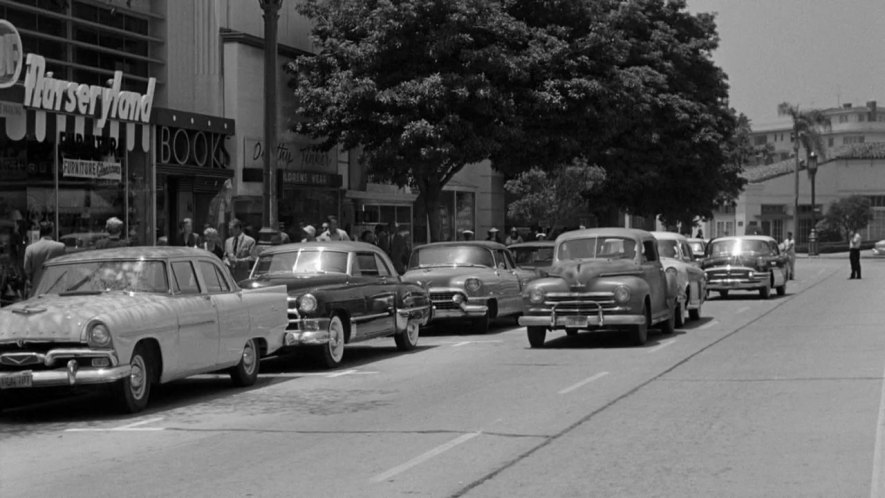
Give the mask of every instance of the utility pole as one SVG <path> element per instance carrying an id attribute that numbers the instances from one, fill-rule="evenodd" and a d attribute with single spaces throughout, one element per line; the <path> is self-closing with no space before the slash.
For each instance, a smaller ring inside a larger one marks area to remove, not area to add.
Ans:
<path id="1" fill-rule="evenodd" d="M 264 187 L 263 226 L 262 230 L 269 229 L 275 232 L 279 229 L 277 218 L 276 165 L 276 124 L 277 102 L 276 88 L 277 72 L 277 26 L 282 0 L 258 0 L 263 12 L 265 29 L 264 36 L 264 164 Z"/>

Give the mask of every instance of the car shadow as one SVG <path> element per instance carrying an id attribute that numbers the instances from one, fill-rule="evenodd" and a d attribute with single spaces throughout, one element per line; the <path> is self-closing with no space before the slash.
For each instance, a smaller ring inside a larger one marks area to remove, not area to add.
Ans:
<path id="1" fill-rule="evenodd" d="M 588 332 L 580 332 L 576 335 L 568 336 L 563 331 L 549 332 L 544 345 L 544 349 L 622 349 L 626 348 L 633 349 L 641 349 L 655 347 L 663 342 L 685 334 L 685 330 L 677 329 L 673 334 L 664 334 L 655 329 L 650 329 L 647 342 L 642 346 L 635 346 L 631 344 L 628 337 L 623 331 L 607 330 Z"/>
<path id="2" fill-rule="evenodd" d="M 716 294 L 712 294 L 706 299 L 709 301 L 765 301 L 766 299 L 762 298 L 757 291 L 748 291 L 742 292 L 738 291 L 737 293 L 731 292 L 726 297 Z M 791 295 L 788 287 L 785 295 L 781 296 L 777 295 L 776 292 L 772 292 L 767 300 L 772 300 L 787 297 Z"/>

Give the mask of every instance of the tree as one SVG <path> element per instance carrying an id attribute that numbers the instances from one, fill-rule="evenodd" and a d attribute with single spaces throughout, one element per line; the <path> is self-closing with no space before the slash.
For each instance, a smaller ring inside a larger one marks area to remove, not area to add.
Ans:
<path id="1" fill-rule="evenodd" d="M 518 199 L 508 205 L 508 215 L 511 218 L 528 220 L 550 228 L 552 234 L 567 223 L 574 221 L 576 214 L 586 211 L 587 195 L 593 192 L 605 179 L 605 171 L 601 168 L 576 162 L 548 172 L 538 168 L 533 168 L 506 182 L 504 188 Z"/>
<path id="2" fill-rule="evenodd" d="M 790 116 L 792 123 L 792 135 L 794 155 L 798 158 L 800 146 L 806 151 L 806 161 L 812 152 L 815 152 L 821 160 L 825 158 L 825 148 L 823 144 L 823 131 L 831 126 L 829 118 L 819 109 L 800 110 L 799 106 L 784 102 L 778 105 L 778 114 L 782 116 Z"/>
<path id="3" fill-rule="evenodd" d="M 855 195 L 837 200 L 831 204 L 824 218 L 821 222 L 825 229 L 838 230 L 845 241 L 856 230 L 860 230 L 867 227 L 868 223 L 873 220 L 873 214 L 871 204 L 869 197 Z"/>

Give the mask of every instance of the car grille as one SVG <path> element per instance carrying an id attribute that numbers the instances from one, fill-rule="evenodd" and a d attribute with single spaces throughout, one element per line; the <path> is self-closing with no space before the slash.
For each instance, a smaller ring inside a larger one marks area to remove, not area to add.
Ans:
<path id="1" fill-rule="evenodd" d="M 708 279 L 749 279 L 749 270 L 745 269 L 715 269 L 713 270 L 708 270 L 706 273 Z"/>
<path id="2" fill-rule="evenodd" d="M 569 292 L 567 293 L 554 293 L 548 294 L 544 303 L 544 307 L 552 311 L 555 308 L 557 315 L 584 315 L 598 313 L 600 306 L 603 311 L 610 310 L 615 310 L 618 306 L 614 299 L 614 294 L 607 292 L 597 292 L 593 293 L 581 292 Z"/>
<path id="3" fill-rule="evenodd" d="M 430 292 L 430 299 L 437 310 L 449 310 L 460 309 L 460 305 L 451 300 L 455 296 L 456 292 Z"/>
<path id="4" fill-rule="evenodd" d="M 58 349 L 63 349 L 80 348 L 85 347 L 85 344 L 76 342 L 59 342 L 37 341 L 28 341 L 26 340 L 21 343 L 21 347 L 17 342 L 9 342 L 0 344 L 0 354 L 7 352 L 30 352 L 45 353 L 51 350 Z"/>

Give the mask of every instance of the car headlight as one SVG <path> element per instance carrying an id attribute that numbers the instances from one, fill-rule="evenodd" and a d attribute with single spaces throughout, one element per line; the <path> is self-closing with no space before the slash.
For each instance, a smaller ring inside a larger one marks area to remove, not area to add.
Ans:
<path id="1" fill-rule="evenodd" d="M 306 313 L 314 312 L 317 308 L 317 301 L 314 295 L 308 293 L 303 295 L 299 300 L 299 311 Z"/>
<path id="2" fill-rule="evenodd" d="M 110 346 L 112 341 L 110 332 L 107 326 L 102 323 L 98 322 L 91 325 L 87 333 L 87 342 L 90 347 L 94 347 L 105 348 Z"/>
<path id="3" fill-rule="evenodd" d="M 631 295 L 630 288 L 624 285 L 620 285 L 614 289 L 614 297 L 616 302 L 620 304 L 624 304 L 630 301 Z"/>
<path id="4" fill-rule="evenodd" d="M 465 282 L 465 289 L 469 292 L 473 293 L 478 291 L 482 288 L 482 283 L 479 279 L 475 278 L 468 278 Z"/>
<path id="5" fill-rule="evenodd" d="M 529 301 L 534 304 L 540 304 L 544 302 L 546 298 L 546 292 L 541 288 L 532 288 L 529 292 Z"/>
<path id="6" fill-rule="evenodd" d="M 465 300 L 463 295 L 459 293 L 455 293 L 452 297 L 452 301 L 456 304 L 460 304 L 461 303 Z"/>
<path id="7" fill-rule="evenodd" d="M 753 271 L 749 271 L 748 274 L 748 278 L 754 278 L 755 274 Z"/>

